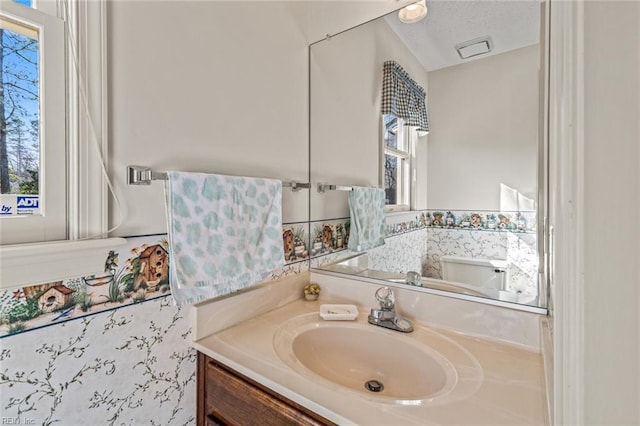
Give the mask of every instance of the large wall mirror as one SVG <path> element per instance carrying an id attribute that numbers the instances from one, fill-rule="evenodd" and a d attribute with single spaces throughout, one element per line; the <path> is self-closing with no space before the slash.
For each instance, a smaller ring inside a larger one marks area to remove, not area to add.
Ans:
<path id="1" fill-rule="evenodd" d="M 427 1 L 428 17 L 414 24 L 401 23 L 396 11 L 310 45 L 310 169 L 312 188 L 310 200 L 312 268 L 319 270 L 421 286 L 441 291 L 532 307 L 546 308 L 546 290 L 539 279 L 538 223 L 545 197 L 539 195 L 545 168 L 539 153 L 543 151 L 543 86 L 543 6 L 540 1 Z M 352 186 L 384 187 L 384 143 L 385 132 L 381 110 L 383 63 L 393 59 L 426 91 L 429 126 L 428 135 L 418 134 L 411 126 L 401 130 L 414 133 L 411 157 L 411 210 L 387 213 L 385 244 L 361 254 L 346 250 L 350 224 L 347 189 Z"/>

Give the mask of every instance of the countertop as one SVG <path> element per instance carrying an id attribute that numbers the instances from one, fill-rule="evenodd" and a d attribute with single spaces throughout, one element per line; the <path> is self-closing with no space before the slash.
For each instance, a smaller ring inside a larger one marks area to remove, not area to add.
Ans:
<path id="1" fill-rule="evenodd" d="M 482 370 L 483 380 L 474 392 L 463 399 L 434 404 L 401 405 L 385 403 L 359 396 L 336 385 L 320 380 L 313 380 L 296 372 L 281 360 L 274 348 L 273 339 L 279 327 L 289 319 L 300 315 L 319 313 L 321 303 L 298 300 L 193 342 L 192 347 L 307 408 L 338 424 L 389 425 L 547 425 L 546 404 L 542 355 L 538 352 L 507 343 L 472 336 L 451 330 L 434 327 L 424 323 L 418 323 L 430 331 L 453 341 L 470 353 L 477 361 Z M 368 312 L 361 308 L 357 321 L 365 323 Z"/>

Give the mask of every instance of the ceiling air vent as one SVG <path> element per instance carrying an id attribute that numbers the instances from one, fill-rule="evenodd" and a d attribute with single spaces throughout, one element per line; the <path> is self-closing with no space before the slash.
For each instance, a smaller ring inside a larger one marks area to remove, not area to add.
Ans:
<path id="1" fill-rule="evenodd" d="M 467 59 L 473 57 L 491 52 L 493 46 L 490 37 L 482 37 L 459 44 L 455 46 L 456 49 L 461 59 Z"/>

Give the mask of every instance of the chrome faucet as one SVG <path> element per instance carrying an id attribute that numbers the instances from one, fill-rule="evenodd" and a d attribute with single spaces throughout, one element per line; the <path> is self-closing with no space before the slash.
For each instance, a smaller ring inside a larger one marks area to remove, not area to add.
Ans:
<path id="1" fill-rule="evenodd" d="M 422 277 L 420 273 L 415 271 L 409 271 L 406 273 L 405 280 L 406 284 L 412 285 L 415 286 L 422 286 Z"/>
<path id="2" fill-rule="evenodd" d="M 410 321 L 400 317 L 395 311 L 395 295 L 391 289 L 387 287 L 381 287 L 376 291 L 375 296 L 376 299 L 380 305 L 380 309 L 372 308 L 368 317 L 368 322 L 371 324 L 387 328 L 394 330 L 408 333 L 413 331 L 413 325 Z"/>

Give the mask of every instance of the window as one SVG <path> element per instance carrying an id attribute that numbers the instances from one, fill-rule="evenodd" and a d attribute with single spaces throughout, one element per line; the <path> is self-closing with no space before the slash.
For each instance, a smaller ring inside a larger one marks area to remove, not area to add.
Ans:
<path id="1" fill-rule="evenodd" d="M 33 151 L 38 151 L 38 173 L 37 186 L 38 208 L 28 214 L 0 216 L 0 289 L 60 278 L 96 273 L 96 265 L 103 264 L 105 251 L 126 243 L 122 238 L 106 238 L 83 241 L 66 241 L 105 236 L 107 232 L 107 180 L 102 158 L 106 156 L 107 122 L 106 26 L 106 0 L 81 1 L 63 0 L 1 0 L 0 28 L 18 41 L 34 46 L 34 53 L 26 56 L 22 65 L 33 67 L 37 90 L 31 100 L 37 99 L 37 107 L 31 107 L 24 118 L 37 122 L 37 131 L 23 140 L 18 130 L 10 135 L 13 145 L 19 138 L 21 151 L 31 147 L 29 167 L 33 165 L 36 157 Z M 18 66 L 10 60 L 1 69 L 6 77 L 17 72 Z M 2 104 L 6 107 L 10 101 L 6 96 L 7 84 L 2 83 Z M 42 244 L 16 244 L 24 242 L 46 242 Z M 23 70 L 23 76 L 30 76 L 29 72 Z M 29 133 L 28 126 L 21 131 Z"/>
<path id="2" fill-rule="evenodd" d="M 27 27 L 17 25 L 3 19 L 0 29 L 0 61 L 2 68 L 0 75 L 0 88 L 4 102 L 0 103 L 0 114 L 4 124 L 1 144 L 5 154 L 0 157 L 0 192 L 3 196 L 3 208 L 0 214 L 7 215 L 17 214 L 15 199 L 16 194 L 30 194 L 35 202 L 29 210 L 31 214 L 37 214 L 39 210 L 37 200 L 39 186 L 38 177 L 40 169 L 39 140 L 39 104 L 40 94 L 38 78 L 39 60 L 38 33 Z M 9 203 L 8 196 L 11 196 L 13 203 Z M 14 204 L 8 209 L 5 204 Z"/>
<path id="3" fill-rule="evenodd" d="M 24 5 L 28 7 L 32 7 L 32 1 L 30 0 L 12 0 L 15 1 L 17 3 Z"/>
<path id="4" fill-rule="evenodd" d="M 0 101 L 0 237 L 3 244 L 61 239 L 66 238 L 66 144 L 65 135 L 66 121 L 65 62 L 64 27 L 61 19 L 30 7 L 30 2 L 22 0 L 18 2 L 3 2 L 0 18 Z"/>
<path id="5" fill-rule="evenodd" d="M 382 118 L 383 126 L 383 136 L 381 154 L 381 183 L 384 185 L 387 211 L 396 211 L 409 210 L 411 206 L 413 166 L 414 150 L 416 133 L 412 127 L 406 126 L 404 120 L 390 114 L 384 114 Z"/>

